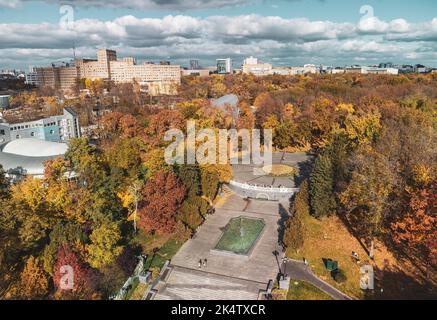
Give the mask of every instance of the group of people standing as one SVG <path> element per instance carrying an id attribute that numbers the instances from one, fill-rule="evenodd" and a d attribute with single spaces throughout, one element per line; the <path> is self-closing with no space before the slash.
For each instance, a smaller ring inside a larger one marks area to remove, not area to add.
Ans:
<path id="1" fill-rule="evenodd" d="M 207 266 L 207 260 L 206 258 L 202 260 L 201 258 L 198 263 L 198 268 L 201 269 L 203 265 L 204 268 L 208 267 Z"/>

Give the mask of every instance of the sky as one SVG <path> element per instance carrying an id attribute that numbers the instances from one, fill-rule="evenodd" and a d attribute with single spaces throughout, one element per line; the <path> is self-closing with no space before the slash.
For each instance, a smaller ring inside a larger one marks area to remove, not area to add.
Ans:
<path id="1" fill-rule="evenodd" d="M 239 67 L 245 57 L 253 56 L 277 66 L 285 65 L 296 66 L 308 63 L 341 66 L 356 64 L 369 65 L 390 62 L 401 64 L 420 63 L 437 68 L 437 0 L 202 0 L 42 0 L 38 1 L 22 0 L 0 0 L 0 69 L 17 68 L 27 70 L 29 66 L 43 66 L 56 61 L 70 61 L 73 56 L 73 45 L 77 58 L 95 58 L 97 49 L 105 47 L 117 50 L 118 56 L 134 56 L 140 61 L 167 60 L 187 67 L 190 59 L 198 59 L 202 66 L 214 65 L 217 58 L 231 57 L 234 61 L 234 67 Z"/>

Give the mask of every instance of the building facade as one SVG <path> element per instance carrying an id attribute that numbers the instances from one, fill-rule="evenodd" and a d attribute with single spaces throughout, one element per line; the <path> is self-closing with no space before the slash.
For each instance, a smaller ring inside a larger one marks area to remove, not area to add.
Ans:
<path id="1" fill-rule="evenodd" d="M 30 85 L 37 86 L 38 86 L 38 74 L 35 69 L 34 67 L 30 67 L 28 72 L 25 75 L 25 83 Z"/>
<path id="2" fill-rule="evenodd" d="M 71 67 L 60 67 L 38 68 L 36 69 L 38 76 L 38 82 L 40 86 L 45 86 L 63 90 L 71 88 L 79 79 L 92 79 L 90 80 L 102 79 L 106 81 L 112 81 L 115 83 L 144 82 L 150 84 L 150 87 L 169 87 L 168 83 L 175 84 L 180 84 L 181 76 L 181 70 L 179 65 L 171 65 L 167 62 L 158 64 L 149 63 L 137 64 L 135 58 L 131 57 L 126 57 L 121 60 L 117 59 L 116 50 L 100 49 L 97 54 L 97 60 L 89 59 L 80 59 L 75 61 L 75 66 Z M 160 94 L 172 94 L 172 92 L 163 90 Z"/>
<path id="3" fill-rule="evenodd" d="M 378 67 L 363 67 L 361 73 L 364 74 L 381 74 L 394 75 L 398 75 L 399 73 L 399 69 L 394 68 Z"/>
<path id="4" fill-rule="evenodd" d="M 49 87 L 55 89 L 66 90 L 71 88 L 76 83 L 79 78 L 79 68 L 75 66 L 69 67 L 60 66 L 62 67 L 53 67 L 35 68 L 37 76 L 36 77 L 36 82 L 38 86 L 45 87 Z"/>
<path id="5" fill-rule="evenodd" d="M 242 69 L 242 73 L 247 74 L 252 74 L 256 76 L 264 76 L 273 74 L 273 68 L 271 64 L 265 63 L 260 62 L 257 58 L 250 56 L 250 57 L 245 59 L 243 63 Z"/>
<path id="6" fill-rule="evenodd" d="M 190 69 L 193 70 L 197 70 L 201 69 L 199 62 L 200 61 L 196 59 L 192 59 L 191 61 L 190 59 Z"/>
<path id="7" fill-rule="evenodd" d="M 232 60 L 231 58 L 227 58 L 225 59 L 218 59 L 216 60 L 217 64 L 217 73 L 220 74 L 232 74 L 233 72 L 233 65 Z"/>
<path id="8" fill-rule="evenodd" d="M 48 141 L 57 142 L 67 142 L 73 138 L 77 138 L 81 136 L 79 120 L 78 114 L 72 110 L 73 109 L 66 107 L 62 115 L 53 116 L 32 121 L 16 123 L 7 123 L 4 119 L 0 119 L 0 145 L 2 145 L 15 140 L 26 138 L 31 138 Z"/>
<path id="9" fill-rule="evenodd" d="M 210 72 L 210 70 L 206 69 L 193 69 L 187 70 L 183 69 L 182 71 L 181 69 L 182 76 L 198 76 L 202 77 L 209 76 Z"/>
<path id="10" fill-rule="evenodd" d="M 9 100 L 11 96 L 9 95 L 0 95 L 0 109 L 3 108 L 8 108 L 10 104 Z"/>

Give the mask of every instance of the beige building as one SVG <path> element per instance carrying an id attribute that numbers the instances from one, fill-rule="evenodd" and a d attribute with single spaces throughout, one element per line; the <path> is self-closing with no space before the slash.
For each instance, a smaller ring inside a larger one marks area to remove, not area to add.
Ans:
<path id="1" fill-rule="evenodd" d="M 146 63 L 138 65 L 134 57 L 126 57 L 121 60 L 117 60 L 117 55 L 115 50 L 100 49 L 97 53 L 97 60 L 89 59 L 80 59 L 75 61 L 75 67 L 63 67 L 37 68 L 38 79 L 41 86 L 47 86 L 59 89 L 69 89 L 79 79 L 101 79 L 118 83 L 126 83 L 135 81 L 146 84 L 150 88 L 160 88 L 158 89 L 150 89 L 152 94 L 172 94 L 173 90 L 168 89 L 180 84 L 181 78 L 181 68 L 177 65 L 171 65 L 163 63 L 158 64 Z"/>
<path id="2" fill-rule="evenodd" d="M 37 81 L 38 85 L 44 87 L 51 87 L 51 88 L 64 90 L 69 89 L 74 85 L 79 77 L 79 71 L 78 67 L 55 67 L 37 68 L 35 69 Z"/>
<path id="3" fill-rule="evenodd" d="M 258 59 L 251 56 L 251 57 L 245 59 L 243 63 L 242 72 L 245 74 L 252 74 L 256 76 L 264 76 L 272 74 L 272 65 L 267 63 L 261 63 Z"/>

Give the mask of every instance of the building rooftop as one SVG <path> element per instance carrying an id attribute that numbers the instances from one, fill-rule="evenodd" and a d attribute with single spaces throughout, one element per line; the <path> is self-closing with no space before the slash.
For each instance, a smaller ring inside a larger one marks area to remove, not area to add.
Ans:
<path id="1" fill-rule="evenodd" d="M 228 94 L 217 99 L 212 100 L 212 106 L 219 108 L 221 108 L 225 107 L 226 104 L 228 104 L 233 108 L 235 108 L 237 106 L 238 102 L 238 98 L 236 95 L 232 94 Z"/>
<path id="2" fill-rule="evenodd" d="M 34 157 L 51 157 L 65 154 L 68 149 L 68 145 L 65 143 L 61 143 L 42 140 L 31 138 L 20 139 L 14 140 L 6 144 L 3 148 L 3 153 L 6 153 L 19 156 Z"/>
<path id="3" fill-rule="evenodd" d="M 42 176 L 44 173 L 44 162 L 51 159 L 53 159 L 56 157 L 31 157 L 12 154 L 0 151 L 0 164 L 6 172 L 12 171 L 17 172 L 24 175 L 29 175 Z"/>

